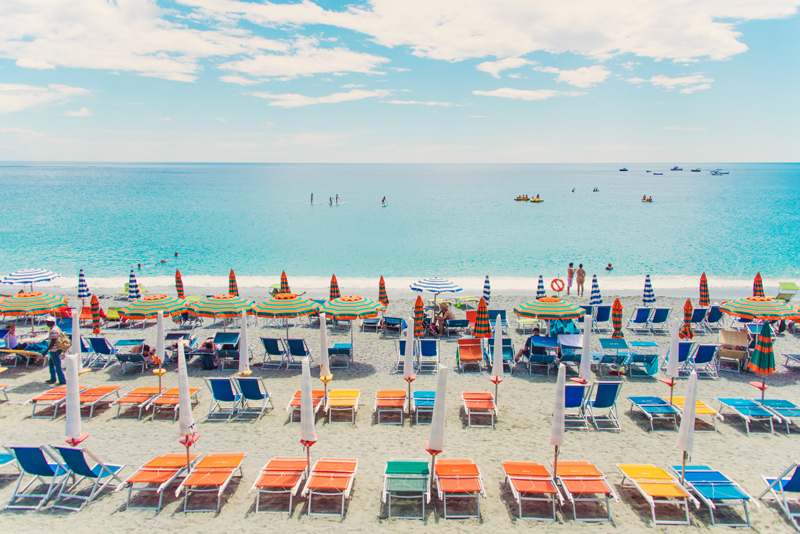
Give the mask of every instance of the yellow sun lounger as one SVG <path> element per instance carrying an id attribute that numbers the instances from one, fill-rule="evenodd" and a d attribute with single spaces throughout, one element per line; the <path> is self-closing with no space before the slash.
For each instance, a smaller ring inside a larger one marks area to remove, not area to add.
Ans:
<path id="1" fill-rule="evenodd" d="M 689 511 L 689 501 L 691 501 L 699 508 L 700 504 L 677 480 L 663 469 L 649 464 L 616 464 L 624 475 L 619 489 L 625 489 L 625 481 L 630 481 L 632 487 L 637 490 L 650 506 L 653 523 L 657 525 L 661 524 L 684 525 L 690 524 Z M 656 514 L 656 505 L 676 505 L 679 509 L 683 507 L 685 514 L 685 520 L 658 520 Z"/>
<path id="2" fill-rule="evenodd" d="M 710 405 L 700 400 L 696 400 L 696 417 L 703 415 L 707 415 L 711 416 L 711 421 L 713 425 L 713 431 L 717 431 L 716 423 L 717 419 L 724 422 L 724 416 L 710 406 Z M 682 414 L 684 407 L 684 397 L 672 397 L 672 405 Z M 704 431 L 695 428 L 695 431 Z"/>
<path id="3" fill-rule="evenodd" d="M 349 412 L 351 415 L 351 423 L 355 423 L 355 418 L 357 411 L 360 394 L 360 390 L 333 390 L 329 391 L 326 405 L 326 409 L 328 413 L 329 423 L 333 422 L 332 415 L 334 411 L 343 412 Z"/>

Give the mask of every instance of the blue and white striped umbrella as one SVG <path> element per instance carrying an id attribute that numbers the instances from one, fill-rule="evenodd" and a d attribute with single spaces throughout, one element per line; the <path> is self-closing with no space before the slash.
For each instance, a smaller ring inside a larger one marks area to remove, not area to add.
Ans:
<path id="1" fill-rule="evenodd" d="M 647 274 L 645 280 L 644 290 L 643 297 L 643 302 L 645 306 L 650 306 L 656 303 L 656 299 L 652 287 L 649 274 Z"/>
<path id="2" fill-rule="evenodd" d="M 602 305 L 603 301 L 600 291 L 596 275 L 593 275 L 592 282 L 592 286 L 590 300 L 590 305 L 594 306 L 597 305 Z"/>
<path id="3" fill-rule="evenodd" d="M 488 306 L 489 305 L 491 292 L 489 276 L 487 275 L 486 274 L 485 281 L 483 291 L 483 298 Z"/>
<path id="4" fill-rule="evenodd" d="M 140 298 L 140 294 L 138 286 L 135 275 L 133 269 L 132 269 L 130 273 L 129 280 L 129 300 L 136 300 Z"/>
<path id="5" fill-rule="evenodd" d="M 415 291 L 426 291 L 437 294 L 442 293 L 455 293 L 464 290 L 461 287 L 453 283 L 448 280 L 436 277 L 419 280 L 408 287 Z"/>
<path id="6" fill-rule="evenodd" d="M 78 286 L 78 298 L 85 299 L 91 296 L 88 287 L 83 269 L 81 269 L 79 273 Z"/>
<path id="7" fill-rule="evenodd" d="M 18 284 L 22 285 L 27 284 L 31 284 L 38 282 L 50 281 L 61 276 L 62 275 L 45 269 L 24 269 L 13 272 L 1 280 L 0 283 L 5 284 Z"/>
<path id="8" fill-rule="evenodd" d="M 539 275 L 537 290 L 536 297 L 537 300 L 546 296 L 543 279 L 542 275 Z"/>

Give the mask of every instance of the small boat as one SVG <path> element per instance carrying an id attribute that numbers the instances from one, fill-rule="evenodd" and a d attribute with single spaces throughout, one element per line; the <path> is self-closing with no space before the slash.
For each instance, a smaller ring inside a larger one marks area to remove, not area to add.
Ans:
<path id="1" fill-rule="evenodd" d="M 711 175 L 716 176 L 721 176 L 723 173 L 719 170 L 711 170 L 710 173 Z"/>
<path id="2" fill-rule="evenodd" d="M 521 195 L 523 196 L 519 196 L 514 199 L 516 201 L 522 201 L 526 202 L 530 199 L 529 198 L 527 195 Z"/>
<path id="3" fill-rule="evenodd" d="M 647 173 L 651 173 L 653 171 L 647 170 L 646 171 Z"/>
<path id="4" fill-rule="evenodd" d="M 691 169 L 691 172 L 701 172 L 701 169 L 699 168 L 694 168 L 696 169 Z"/>
<path id="5" fill-rule="evenodd" d="M 624 167 L 619 169 L 621 173 L 622 172 L 627 172 L 628 170 L 628 168 Z"/>
<path id="6" fill-rule="evenodd" d="M 654 201 L 651 199 L 647 199 L 649 200 L 642 200 L 643 203 L 651 203 Z"/>
<path id="7" fill-rule="evenodd" d="M 675 166 L 669 170 L 673 171 L 682 171 L 683 169 L 677 166 Z"/>
<path id="8" fill-rule="evenodd" d="M 532 203 L 542 203 L 544 199 L 534 198 L 529 201 Z"/>
<path id="9" fill-rule="evenodd" d="M 651 174 L 655 175 L 663 175 L 663 173 L 655 172 Z"/>

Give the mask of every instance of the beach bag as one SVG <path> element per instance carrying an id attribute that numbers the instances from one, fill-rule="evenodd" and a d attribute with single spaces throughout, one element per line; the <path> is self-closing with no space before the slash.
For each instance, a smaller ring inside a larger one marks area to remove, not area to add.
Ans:
<path id="1" fill-rule="evenodd" d="M 70 349 L 72 343 L 69 337 L 64 332 L 60 332 L 57 340 L 55 344 L 55 348 L 64 352 Z"/>
<path id="2" fill-rule="evenodd" d="M 201 359 L 201 368 L 204 370 L 212 370 L 216 369 L 216 365 L 215 365 L 213 356 L 203 356 Z"/>

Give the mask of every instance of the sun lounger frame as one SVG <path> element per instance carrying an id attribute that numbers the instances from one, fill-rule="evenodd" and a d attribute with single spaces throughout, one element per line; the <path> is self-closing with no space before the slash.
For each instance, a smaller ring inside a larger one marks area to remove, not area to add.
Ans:
<path id="1" fill-rule="evenodd" d="M 38 418 L 46 419 L 48 418 L 53 419 L 57 418 L 58 410 L 66 401 L 66 385 L 56 387 L 44 392 L 29 400 L 25 404 L 32 404 L 32 408 L 31 419 Z M 36 411 L 37 405 L 44 405 L 47 407 L 53 407 L 53 412 L 52 416 L 48 416 L 36 415 Z M 89 388 L 89 386 L 80 386 L 80 392 L 82 392 Z M 53 398 L 38 400 L 36 400 L 46 396 L 52 396 Z"/>
<path id="2" fill-rule="evenodd" d="M 434 471 L 434 477 L 436 481 L 436 485 L 439 499 L 443 502 L 443 517 L 446 519 L 461 519 L 476 518 L 480 519 L 480 497 L 486 498 L 485 489 L 480 471 L 474 461 L 470 460 L 440 460 L 434 465 L 454 465 L 456 462 L 464 464 L 468 463 L 474 466 L 478 472 L 476 475 L 464 475 L 466 476 L 451 475 L 443 476 Z M 447 510 L 447 499 L 475 499 L 477 507 L 476 515 L 448 515 Z M 451 478 L 475 480 L 478 483 L 479 491 L 453 492 L 442 491 L 441 482 L 442 479 L 453 479 Z"/>
<path id="3" fill-rule="evenodd" d="M 487 392 L 466 391 L 462 393 L 462 400 L 465 412 L 467 416 L 469 427 L 489 427 L 494 428 L 495 424 L 495 419 L 498 414 L 498 410 L 492 394 Z M 491 425 L 472 424 L 471 420 L 471 416 L 483 416 L 486 415 L 491 417 Z M 470 406 L 470 403 L 475 401 L 486 402 L 491 402 L 491 407 L 489 408 Z"/>
<path id="4" fill-rule="evenodd" d="M 767 411 L 773 413 L 779 421 L 785 424 L 787 435 L 791 433 L 790 427 L 794 422 L 794 420 L 800 420 L 800 406 L 790 401 L 779 399 L 765 399 L 762 405 Z M 754 402 L 760 403 L 760 399 L 753 399 Z"/>
<path id="5" fill-rule="evenodd" d="M 312 469 L 301 496 L 308 496 L 308 505 L 307 512 L 309 516 L 314 515 L 337 515 L 341 518 L 344 518 L 345 506 L 346 501 L 350 496 L 358 468 L 358 459 L 320 458 Z M 314 494 L 321 497 L 332 497 L 341 496 L 341 507 L 339 513 L 323 512 L 312 512 L 312 502 Z M 320 477 L 341 478 L 349 478 L 348 482 L 346 486 L 342 491 L 334 488 L 312 488 L 311 485 L 314 480 L 315 475 Z M 324 462 L 347 463 L 353 464 L 352 470 L 346 471 L 324 471 L 318 468 Z"/>
<path id="6" fill-rule="evenodd" d="M 303 457 L 274 457 L 260 470 L 259 475 L 249 491 L 249 493 L 256 492 L 255 505 L 255 513 L 285 513 L 292 514 L 293 508 L 293 500 L 302 487 L 303 483 L 306 479 L 307 465 L 307 458 Z M 288 510 L 263 510 L 259 507 L 262 494 L 273 495 L 287 494 L 289 497 L 289 503 Z M 284 475 L 297 476 L 298 478 L 295 484 L 291 487 L 281 486 L 280 489 L 276 489 L 278 486 L 269 487 L 257 486 L 264 476 Z M 276 467 L 277 466 L 270 467 L 270 463 L 277 462 L 300 462 L 305 466 L 301 469 L 291 469 Z"/>
<path id="7" fill-rule="evenodd" d="M 112 407 L 116 405 L 117 409 L 115 419 L 119 419 L 122 406 L 130 406 L 138 409 L 138 413 L 137 420 L 141 420 L 142 412 L 152 400 L 153 400 L 160 394 L 157 387 L 139 387 L 129 392 L 116 399 L 108 405 Z M 140 399 L 132 402 L 128 401 L 124 402 L 128 397 L 137 397 Z"/>
<path id="8" fill-rule="evenodd" d="M 695 428 L 694 432 L 718 432 L 716 421 L 719 419 L 720 421 L 724 421 L 724 416 L 714 409 L 707 403 L 698 399 L 697 402 L 695 416 L 697 421 L 701 415 L 710 415 L 713 426 L 713 430 L 700 430 Z M 684 410 L 684 405 L 676 403 L 676 399 L 686 399 L 683 397 L 673 397 L 672 405 L 679 413 L 681 418 Z M 700 413 L 696 410 L 702 410 L 707 413 Z"/>
<path id="9" fill-rule="evenodd" d="M 385 471 L 384 476 L 384 483 L 381 497 L 381 501 L 387 504 L 388 509 L 387 512 L 389 520 L 394 517 L 406 519 L 417 519 L 425 521 L 425 507 L 426 503 L 430 503 L 432 491 L 431 486 L 431 474 L 424 475 L 407 473 L 401 474 L 392 474 Z M 404 500 L 420 500 L 422 509 L 420 516 L 392 516 L 392 498 Z M 407 489 L 401 489 L 397 490 L 390 487 L 390 481 L 395 479 L 410 480 L 425 480 L 425 487 L 422 491 Z M 390 462 L 420 462 L 427 467 L 428 463 L 426 459 L 391 459 Z M 387 471 L 390 466 L 387 462 Z"/>
<path id="10" fill-rule="evenodd" d="M 210 454 L 204 457 L 203 461 L 209 460 L 219 456 L 239 456 L 238 463 L 235 467 L 213 467 L 205 468 L 201 466 L 201 462 L 197 462 L 193 470 L 190 471 L 181 483 L 180 488 L 184 490 L 185 494 L 183 510 L 184 513 L 204 512 L 212 512 L 219 513 L 221 505 L 221 498 L 230 482 L 238 470 L 240 478 L 243 474 L 241 466 L 248 453 L 225 453 L 223 454 Z M 208 486 L 211 489 L 196 489 L 186 485 L 187 481 L 191 480 L 191 476 L 199 472 L 218 473 L 227 472 L 228 476 L 221 484 Z M 217 501 L 216 508 L 208 508 L 188 509 L 188 503 L 191 493 L 213 493 L 217 492 Z"/>
<path id="11" fill-rule="evenodd" d="M 404 421 L 405 407 L 407 400 L 407 394 L 405 390 L 381 390 L 376 393 L 373 411 L 376 415 L 378 424 L 389 424 L 402 426 Z M 399 422 L 383 422 L 381 416 L 385 414 L 399 414 L 400 419 Z"/>
<path id="12" fill-rule="evenodd" d="M 723 410 L 727 407 L 731 411 L 730 415 L 735 415 L 741 418 L 744 422 L 746 426 L 746 431 L 748 436 L 752 433 L 768 433 L 766 432 L 751 432 L 750 425 L 754 422 L 769 422 L 770 434 L 774 434 L 774 430 L 773 419 L 775 415 L 757 402 L 749 399 L 739 398 L 717 398 L 721 405 L 719 411 L 720 415 L 726 415 Z M 748 402 L 748 408 L 761 408 L 766 413 L 761 415 L 755 415 L 743 412 L 740 408 L 741 403 Z"/>
<path id="13" fill-rule="evenodd" d="M 650 506 L 651 510 L 651 517 L 654 525 L 688 525 L 691 523 L 689 513 L 689 502 L 694 502 L 699 509 L 699 502 L 673 477 L 663 470 L 662 471 L 670 478 L 647 478 L 643 477 L 639 479 L 634 478 L 627 473 L 624 468 L 629 466 L 634 467 L 651 467 L 655 469 L 661 469 L 651 465 L 644 465 L 616 464 L 623 474 L 623 478 L 620 484 L 620 490 L 626 489 L 625 481 L 630 481 L 631 486 L 640 494 Z M 686 494 L 684 497 L 676 497 L 659 499 L 649 495 L 640 484 L 668 484 L 678 488 Z M 665 504 L 681 507 L 683 505 L 685 513 L 685 521 L 681 520 L 657 520 L 656 505 Z"/>
<path id="14" fill-rule="evenodd" d="M 52 447 L 60 453 L 64 461 L 64 465 L 69 471 L 73 482 L 68 488 L 67 483 L 68 478 L 63 478 L 58 494 L 50 508 L 61 509 L 72 511 L 80 511 L 87 505 L 108 485 L 116 481 L 115 489 L 119 488 L 125 483 L 119 478 L 118 474 L 127 464 L 116 465 L 108 464 L 103 462 L 87 449 L 60 447 Z M 84 479 L 90 480 L 95 479 L 88 495 L 84 495 L 77 493 L 72 493 Z M 81 502 L 80 506 L 76 507 L 58 503 L 62 500 L 77 500 Z M 82 463 L 70 465 L 69 457 L 64 455 L 65 451 L 68 455 L 80 453 L 80 457 L 74 461 Z M 95 461 L 96 465 L 92 468 L 86 461 L 86 456 Z"/>
<path id="15" fill-rule="evenodd" d="M 758 504 L 741 486 L 728 476 L 707 466 L 691 465 L 687 465 L 685 473 L 706 473 L 710 474 L 715 473 L 727 480 L 724 481 L 718 480 L 714 481 L 692 482 L 684 477 L 684 485 L 693 493 L 705 504 L 709 507 L 712 526 L 718 525 L 718 523 L 714 513 L 717 508 L 743 506 L 745 513 L 746 523 L 727 523 L 719 522 L 720 525 L 732 527 L 751 527 L 748 505 L 748 501 L 752 501 L 756 506 L 760 508 Z M 734 488 L 743 494 L 746 497 L 738 498 L 720 498 L 708 497 L 698 488 L 700 485 L 711 486 L 728 486 Z M 670 469 L 675 473 L 677 478 L 681 476 L 682 466 L 670 466 Z M 737 501 L 733 503 L 727 503 L 723 501 Z"/>
<path id="16" fill-rule="evenodd" d="M 611 521 L 610 508 L 610 499 L 612 498 L 619 503 L 619 498 L 613 490 L 613 488 L 605 476 L 597 467 L 588 462 L 559 462 L 558 466 L 564 466 L 564 464 L 581 464 L 595 469 L 600 475 L 566 475 L 568 474 L 557 475 L 557 479 L 561 484 L 561 489 L 572 506 L 574 520 L 585 522 L 607 522 Z M 600 482 L 607 488 L 608 493 L 602 493 L 603 497 L 576 497 L 585 493 L 574 493 L 570 491 L 567 482 L 585 482 L 583 481 Z M 576 504 L 580 502 L 594 502 L 605 503 L 606 513 L 606 517 L 586 516 L 578 516 Z"/>
<path id="17" fill-rule="evenodd" d="M 784 513 L 796 529 L 800 532 L 800 511 L 794 513 L 790 507 L 790 501 L 800 501 L 800 497 L 790 499 L 786 494 L 785 486 L 800 481 L 800 463 L 794 462 L 783 472 L 777 477 L 773 479 L 768 478 L 762 475 L 762 478 L 767 486 L 757 498 L 762 501 L 768 491 L 775 498 L 780 508 Z M 780 484 L 780 496 L 776 490 L 776 486 Z M 787 491 L 794 494 L 796 489 L 791 489 Z"/>
<path id="18" fill-rule="evenodd" d="M 178 388 L 165 388 L 162 392 L 150 401 L 144 409 L 152 409 L 151 421 L 154 421 L 155 415 L 159 409 L 165 409 L 168 407 L 172 407 L 174 412 L 173 418 L 173 422 L 177 420 L 179 409 L 179 403 Z M 197 404 L 199 401 L 198 395 L 202 388 L 194 387 L 189 387 L 190 399 L 193 404 Z M 166 397 L 174 397 L 174 403 L 164 404 L 158 404 L 159 400 Z M 171 390 L 175 391 L 175 395 L 171 394 L 167 395 Z"/>
<path id="19" fill-rule="evenodd" d="M 649 419 L 651 431 L 678 431 L 678 423 L 677 419 L 680 413 L 675 407 L 663 398 L 655 396 L 629 396 L 628 399 L 631 403 L 631 407 L 628 413 L 632 414 L 635 407 L 645 415 Z M 672 421 L 674 428 L 670 430 L 655 430 L 654 425 L 655 420 L 664 421 Z"/>
<path id="20" fill-rule="evenodd" d="M 5 447 L 16 459 L 19 470 L 19 475 L 10 500 L 4 509 L 12 509 L 35 510 L 41 508 L 70 476 L 70 472 L 59 459 L 54 456 L 46 447 Z M 30 473 L 24 467 L 25 459 L 20 459 L 15 449 L 26 450 L 38 449 L 53 475 L 42 473 Z M 47 485 L 47 493 L 25 493 L 37 480 L 40 484 Z M 15 500 L 38 499 L 38 503 L 34 506 L 29 505 L 15 504 Z M 20 488 L 26 475 L 33 477 L 24 487 Z M 50 478 L 50 483 L 46 482 L 44 478 Z M 48 456 L 53 462 L 48 461 Z"/>
<path id="21" fill-rule="evenodd" d="M 126 480 L 124 485 L 118 489 L 128 488 L 128 493 L 126 503 L 126 510 L 153 510 L 160 511 L 162 506 L 164 492 L 174 481 L 187 471 L 186 465 L 178 467 L 156 466 L 148 466 L 159 460 L 171 457 L 181 460 L 185 460 L 186 455 L 182 453 L 178 454 L 168 454 L 158 457 L 143 465 L 132 475 Z M 134 492 L 139 493 L 150 493 L 155 492 L 158 496 L 158 504 L 155 506 L 131 506 L 131 500 Z M 159 474 L 163 473 L 168 477 L 161 482 L 141 482 L 133 480 L 139 474 L 148 472 Z M 200 458 L 201 454 L 192 454 L 190 458 L 190 468 L 195 465 Z M 134 487 L 139 483 L 147 485 L 144 487 Z M 155 487 L 152 487 L 153 484 L 159 484 Z"/>
<path id="22" fill-rule="evenodd" d="M 553 522 L 557 521 L 556 510 L 557 501 L 563 506 L 564 500 L 556 482 L 551 475 L 547 468 L 538 463 L 528 462 L 506 462 L 502 462 L 505 476 L 505 480 L 513 496 L 518 508 L 518 519 Z M 537 476 L 529 475 L 523 476 L 510 474 L 506 468 L 506 463 L 529 463 L 543 469 L 547 474 L 547 476 Z M 552 507 L 552 515 L 547 517 L 531 515 L 527 516 L 523 514 L 523 505 L 525 501 L 532 502 L 550 502 Z M 513 482 L 515 480 L 531 481 L 548 483 L 553 487 L 554 493 L 538 492 L 530 491 L 526 492 L 522 492 L 517 489 Z M 544 495 L 546 496 L 534 497 L 529 495 Z"/>

